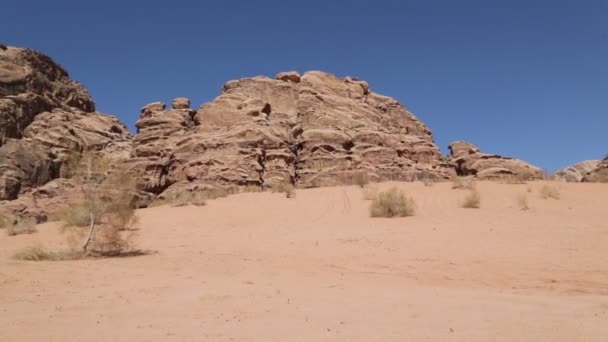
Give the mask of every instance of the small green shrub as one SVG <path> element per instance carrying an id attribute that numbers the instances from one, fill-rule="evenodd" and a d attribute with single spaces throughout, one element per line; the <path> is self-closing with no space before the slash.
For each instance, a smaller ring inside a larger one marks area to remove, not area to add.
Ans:
<path id="1" fill-rule="evenodd" d="M 370 213 L 371 217 L 400 217 L 413 216 L 415 213 L 415 203 L 412 199 L 407 197 L 404 192 L 394 187 L 388 190 L 378 193 L 376 197 L 372 201 L 370 205 Z"/>
<path id="2" fill-rule="evenodd" d="M 480 208 L 481 197 L 479 192 L 476 190 L 470 190 L 470 191 L 464 199 L 461 205 L 464 208 Z"/>

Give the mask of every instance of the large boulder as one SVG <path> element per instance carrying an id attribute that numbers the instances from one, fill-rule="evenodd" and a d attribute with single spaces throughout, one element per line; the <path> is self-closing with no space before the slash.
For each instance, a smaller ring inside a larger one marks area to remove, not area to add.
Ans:
<path id="1" fill-rule="evenodd" d="M 457 141 L 449 144 L 450 154 L 450 160 L 455 166 L 457 175 L 468 176 L 473 175 L 479 179 L 485 179 L 489 180 L 507 177 L 516 177 L 523 180 L 541 179 L 545 176 L 543 170 L 524 161 L 514 158 L 493 154 L 482 153 L 478 147 L 470 143 L 462 141 Z"/>
<path id="2" fill-rule="evenodd" d="M 588 172 L 582 180 L 584 182 L 597 182 L 608 183 L 608 155 L 601 161 L 600 161 L 596 168 Z"/>
<path id="3" fill-rule="evenodd" d="M 413 180 L 421 177 L 439 179 L 450 178 L 454 170 L 442 157 L 429 129 L 410 112 L 394 99 L 371 92 L 366 82 L 350 77 L 343 78 L 317 71 L 310 71 L 301 76 L 294 72 L 280 73 L 276 78 L 256 77 L 226 82 L 221 95 L 211 102 L 204 104 L 196 111 L 174 104 L 170 111 L 161 102 L 145 106 L 137 123 L 138 133 L 134 140 L 132 167 L 139 172 L 141 182 L 148 190 L 160 194 L 168 188 L 179 186 L 192 190 L 209 187 L 270 186 L 274 183 L 286 181 L 305 187 L 342 184 L 352 182 L 355 173 L 366 172 L 371 178 L 379 180 Z"/>
<path id="4" fill-rule="evenodd" d="M 571 182 L 580 182 L 591 172 L 597 169 L 600 163 L 600 160 L 587 160 L 567 167 L 560 170 L 554 173 L 551 177 L 551 179 L 556 181 Z"/>

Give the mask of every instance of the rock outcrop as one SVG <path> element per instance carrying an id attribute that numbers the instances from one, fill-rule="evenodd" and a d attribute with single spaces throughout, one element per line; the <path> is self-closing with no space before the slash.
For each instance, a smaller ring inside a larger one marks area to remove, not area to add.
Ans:
<path id="1" fill-rule="evenodd" d="M 551 176 L 551 180 L 567 182 L 580 182 L 591 172 L 597 169 L 600 163 L 600 160 L 587 160 L 567 167 L 560 170 L 556 172 Z"/>
<path id="2" fill-rule="evenodd" d="M 428 128 L 395 99 L 374 93 L 366 82 L 352 77 L 341 78 L 320 71 L 279 73 L 275 78 L 255 77 L 227 82 L 216 99 L 193 110 L 187 98 L 174 99 L 169 110 L 164 102 L 151 103 L 141 109 L 135 137 L 114 117 L 96 112 L 93 100 L 82 86 L 69 78 L 68 73 L 48 57 L 32 50 L 9 47 L 0 49 L 0 202 L 0 213 L 34 216 L 41 221 L 75 195 L 73 185 L 65 177 L 65 161 L 71 153 L 94 150 L 126 164 L 137 177 L 141 199 L 164 197 L 176 192 L 219 188 L 230 191 L 242 187 L 268 187 L 285 180 L 304 188 L 353 183 L 360 173 L 365 173 L 373 180 L 450 179 L 455 173 L 489 179 L 504 175 L 515 175 L 536 178 L 542 177 L 543 171 L 517 159 L 482 153 L 473 145 L 460 141 L 451 145 L 451 157 L 442 156 Z"/>
<path id="3" fill-rule="evenodd" d="M 462 141 L 458 141 L 448 145 L 451 152 L 450 157 L 450 161 L 454 163 L 457 174 L 463 176 L 473 175 L 477 178 L 482 180 L 487 179 L 499 179 L 507 176 L 513 176 L 522 179 L 542 179 L 544 175 L 543 170 L 524 161 L 518 159 L 492 154 L 481 153 L 478 147 L 467 142 Z"/>
<path id="4" fill-rule="evenodd" d="M 209 187 L 266 186 L 283 181 L 293 182 L 302 187 L 333 185 L 348 183 L 356 172 L 366 172 L 373 178 L 379 180 L 412 180 L 418 177 L 441 179 L 449 178 L 454 172 L 443 158 L 433 140 L 430 130 L 411 113 L 395 100 L 370 91 L 367 83 L 354 78 L 340 78 L 323 72 L 313 71 L 301 75 L 295 72 L 280 73 L 276 78 L 257 77 L 227 82 L 220 96 L 213 101 L 202 105 L 197 111 L 187 108 L 188 100 L 174 99 L 172 109 L 166 111 L 164 103 L 152 103 L 141 109 L 141 118 L 136 124 L 138 131 L 133 144 L 133 169 L 137 171 L 145 189 L 157 193 L 178 188 L 196 189 Z"/>
<path id="5" fill-rule="evenodd" d="M 597 182 L 608 183 L 608 155 L 601 161 L 600 161 L 596 168 L 588 172 L 582 180 L 584 182 Z"/>
<path id="6" fill-rule="evenodd" d="M 127 128 L 114 117 L 95 112 L 95 105 L 88 93 L 80 84 L 70 79 L 68 73 L 48 57 L 30 49 L 9 47 L 0 50 L 0 200 L 14 200 L 62 176 L 62 165 L 70 152 L 81 152 L 85 150 L 102 151 L 117 158 L 129 158 L 131 151 L 131 136 Z M 14 207 L 15 203 L 9 203 Z"/>

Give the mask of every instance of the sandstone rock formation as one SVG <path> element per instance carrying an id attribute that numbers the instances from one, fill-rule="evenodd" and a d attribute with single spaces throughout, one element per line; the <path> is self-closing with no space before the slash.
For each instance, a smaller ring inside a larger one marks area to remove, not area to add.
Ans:
<path id="1" fill-rule="evenodd" d="M 560 170 L 554 173 L 551 177 L 551 179 L 556 181 L 573 182 L 581 182 L 587 175 L 589 173 L 597 169 L 600 163 L 600 160 L 587 160 L 567 167 Z"/>
<path id="2" fill-rule="evenodd" d="M 450 159 L 454 164 L 458 175 L 466 176 L 473 175 L 479 179 L 498 179 L 507 176 L 514 176 L 523 179 L 542 179 L 544 175 L 544 171 L 522 160 L 493 154 L 481 153 L 478 147 L 467 142 L 462 141 L 458 141 L 448 145 L 451 152 Z"/>
<path id="3" fill-rule="evenodd" d="M 69 152 L 81 152 L 85 150 L 96 150 L 121 158 L 128 158 L 131 152 L 130 135 L 127 128 L 114 117 L 95 112 L 95 105 L 88 93 L 81 85 L 70 79 L 68 73 L 48 57 L 30 49 L 8 47 L 0 50 L 0 201 L 14 199 L 62 176 L 62 165 Z"/>
<path id="4" fill-rule="evenodd" d="M 42 220 L 75 194 L 70 180 L 65 179 L 65 160 L 70 153 L 94 150 L 125 163 L 137 177 L 142 199 L 170 196 L 177 192 L 220 188 L 229 191 L 252 186 L 261 188 L 285 181 L 306 187 L 346 184 L 353 183 L 358 173 L 365 173 L 373 180 L 449 179 L 457 173 L 465 175 L 472 174 L 484 179 L 506 174 L 540 178 L 543 171 L 520 160 L 482 153 L 473 145 L 462 142 L 451 144 L 451 157 L 442 157 L 429 129 L 396 100 L 373 92 L 366 82 L 352 77 L 341 78 L 320 71 L 279 73 L 275 78 L 255 77 L 227 82 L 216 99 L 193 110 L 187 98 L 173 99 L 170 110 L 163 102 L 150 103 L 141 109 L 135 138 L 116 117 L 95 113 L 95 104 L 85 89 L 70 78 L 66 71 L 47 57 L 33 50 L 9 47 L 0 50 L 0 202 L 0 212 L 34 216 Z"/>
<path id="5" fill-rule="evenodd" d="M 182 188 L 193 190 L 210 187 L 269 186 L 276 182 L 287 181 L 306 187 L 343 184 L 351 181 L 354 173 L 364 171 L 376 180 L 412 180 L 418 177 L 441 179 L 449 178 L 454 172 L 443 159 L 428 128 L 394 99 L 371 92 L 367 83 L 354 78 L 339 78 L 333 75 L 312 70 L 301 76 L 295 72 L 280 73 L 276 78 L 257 77 L 228 82 L 224 85 L 222 94 L 212 102 L 204 104 L 196 111 L 186 107 L 187 99 L 174 100 L 172 109 L 166 111 L 163 103 L 148 104 L 141 111 L 141 117 L 137 124 L 138 132 L 133 142 L 133 158 L 130 162 L 140 176 L 142 187 L 156 193 Z"/>
<path id="6" fill-rule="evenodd" d="M 601 161 L 600 161 L 596 168 L 588 172 L 582 180 L 584 182 L 597 182 L 608 183 L 608 155 Z"/>

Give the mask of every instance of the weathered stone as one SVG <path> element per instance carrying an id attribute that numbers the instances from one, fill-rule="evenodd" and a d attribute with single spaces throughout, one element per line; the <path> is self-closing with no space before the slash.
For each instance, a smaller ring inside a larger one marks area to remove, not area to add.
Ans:
<path id="1" fill-rule="evenodd" d="M 586 174 L 582 181 L 585 182 L 595 182 L 608 183 L 608 154 L 598 165 L 595 169 L 591 171 Z"/>
<path id="2" fill-rule="evenodd" d="M 481 153 L 478 147 L 467 142 L 462 141 L 458 141 L 450 144 L 449 148 L 451 152 L 450 161 L 455 165 L 457 174 L 463 176 L 473 175 L 480 179 L 497 179 L 509 176 L 514 176 L 521 179 L 541 179 L 545 176 L 543 170 L 524 161 L 518 159 L 492 154 Z"/>
<path id="3" fill-rule="evenodd" d="M 172 108 L 175 109 L 189 109 L 190 107 L 190 100 L 186 98 L 177 98 L 172 101 Z"/>
<path id="4" fill-rule="evenodd" d="M 29 212 L 35 202 L 27 200 L 27 194 L 37 194 L 45 189 L 46 184 L 55 184 L 60 188 L 64 182 L 50 182 L 63 176 L 62 165 L 70 153 L 88 150 L 102 151 L 106 155 L 118 158 L 128 157 L 131 153 L 131 136 L 127 129 L 116 117 L 103 115 L 94 111 L 96 106 L 88 93 L 80 84 L 70 79 L 66 71 L 46 56 L 32 50 L 10 47 L 0 52 L 0 200 L 20 200 L 3 202 L 0 208 L 14 208 L 10 210 L 21 210 L 21 214 Z M 49 196 L 58 192 L 51 191 Z M 22 211 L 19 206 L 26 206 Z"/>
<path id="5" fill-rule="evenodd" d="M 129 162 L 138 173 L 143 188 L 159 193 L 183 187 L 188 192 L 192 187 L 269 186 L 276 182 L 287 181 L 306 187 L 352 183 L 354 173 L 364 171 L 377 180 L 413 180 L 422 177 L 440 179 L 447 179 L 454 173 L 451 165 L 445 162 L 433 140 L 429 129 L 394 99 L 370 92 L 367 83 L 354 78 L 339 78 L 333 75 L 314 71 L 305 73 L 302 77 L 295 73 L 280 73 L 276 79 L 257 77 L 226 82 L 221 95 L 213 101 L 202 105 L 196 113 L 183 109 L 165 110 L 161 103 L 145 106 L 136 125 L 139 133 L 134 139 L 133 160 Z"/>
<path id="6" fill-rule="evenodd" d="M 551 178 L 552 180 L 568 182 L 581 182 L 586 175 L 591 172 L 597 169 L 600 163 L 600 160 L 587 160 L 567 167 L 560 170 L 554 173 Z"/>
<path id="7" fill-rule="evenodd" d="M 282 72 L 276 75 L 276 79 L 282 81 L 295 83 L 299 83 L 301 79 L 300 73 L 293 71 L 290 72 Z"/>

